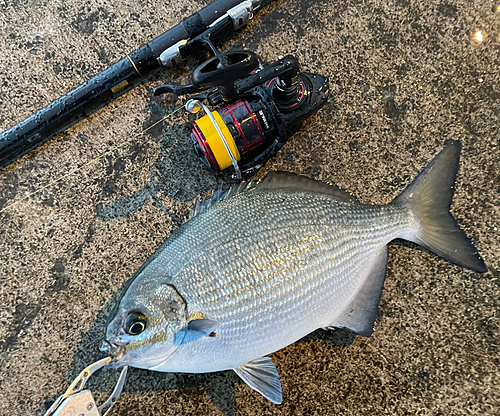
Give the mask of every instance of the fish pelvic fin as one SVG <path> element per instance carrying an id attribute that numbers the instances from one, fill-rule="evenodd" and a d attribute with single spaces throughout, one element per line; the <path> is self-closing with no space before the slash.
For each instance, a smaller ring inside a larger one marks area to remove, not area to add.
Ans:
<path id="1" fill-rule="evenodd" d="M 449 211 L 454 193 L 456 177 L 458 172 L 461 147 L 460 141 L 451 141 L 421 172 L 415 179 L 391 204 L 407 206 L 413 219 L 413 227 L 415 231 L 412 235 L 403 237 L 428 249 L 447 260 L 460 266 L 478 272 L 486 272 L 487 268 L 477 250 Z"/>
<path id="2" fill-rule="evenodd" d="M 282 389 L 277 370 L 270 357 L 261 357 L 234 369 L 236 373 L 247 385 L 261 394 L 270 401 L 276 404 L 282 404 Z"/>

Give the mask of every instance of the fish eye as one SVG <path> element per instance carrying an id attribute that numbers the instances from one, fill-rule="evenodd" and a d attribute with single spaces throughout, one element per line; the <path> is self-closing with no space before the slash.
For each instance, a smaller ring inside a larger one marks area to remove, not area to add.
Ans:
<path id="1" fill-rule="evenodd" d="M 126 327 L 126 332 L 130 335 L 137 335 L 141 333 L 145 330 L 146 326 L 147 320 L 145 316 L 139 313 L 131 313 L 128 318 L 127 320 Z"/>

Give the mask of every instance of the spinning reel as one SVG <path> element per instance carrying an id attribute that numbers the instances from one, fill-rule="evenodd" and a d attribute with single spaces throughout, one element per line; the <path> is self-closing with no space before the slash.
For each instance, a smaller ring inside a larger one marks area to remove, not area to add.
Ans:
<path id="1" fill-rule="evenodd" d="M 320 108 L 325 102 L 329 86 L 328 79 L 320 75 L 299 72 L 299 62 L 291 55 L 286 56 L 269 65 L 263 66 L 256 54 L 250 51 L 242 50 L 221 53 L 216 49 L 211 40 L 217 33 L 217 21 L 211 29 L 189 42 L 178 44 L 163 55 L 163 61 L 175 63 L 180 59 L 198 52 L 207 52 L 213 56 L 194 69 L 190 76 L 191 85 L 163 85 L 155 89 L 154 94 L 172 93 L 176 96 L 186 95 L 190 96 L 185 106 L 187 111 L 194 114 L 203 108 L 205 115 L 192 122 L 191 136 L 196 153 L 205 165 L 217 172 L 233 166 L 236 178 L 241 179 L 253 174 L 284 145 L 287 139 L 298 130 L 305 119 Z M 203 104 L 204 100 L 217 109 L 211 111 Z"/>

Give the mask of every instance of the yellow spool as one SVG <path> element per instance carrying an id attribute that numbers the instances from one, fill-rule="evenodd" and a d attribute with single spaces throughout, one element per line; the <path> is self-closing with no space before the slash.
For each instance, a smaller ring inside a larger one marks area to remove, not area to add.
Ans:
<path id="1" fill-rule="evenodd" d="M 195 121 L 204 136 L 206 141 L 210 148 L 218 164 L 221 171 L 233 165 L 232 164 L 230 157 L 221 139 L 208 115 L 206 115 Z M 233 138 L 226 125 L 217 111 L 213 111 L 212 114 L 228 145 L 231 150 L 233 155 L 238 162 L 241 158 L 241 157 Z"/>

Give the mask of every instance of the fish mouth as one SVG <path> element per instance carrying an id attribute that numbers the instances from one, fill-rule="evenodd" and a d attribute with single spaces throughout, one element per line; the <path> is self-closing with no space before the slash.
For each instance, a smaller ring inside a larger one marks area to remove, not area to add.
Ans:
<path id="1" fill-rule="evenodd" d="M 101 344 L 99 349 L 104 352 L 109 353 L 112 359 L 111 363 L 116 363 L 122 360 L 126 353 L 126 346 L 130 343 L 126 342 L 120 342 L 114 341 L 104 340 Z"/>

